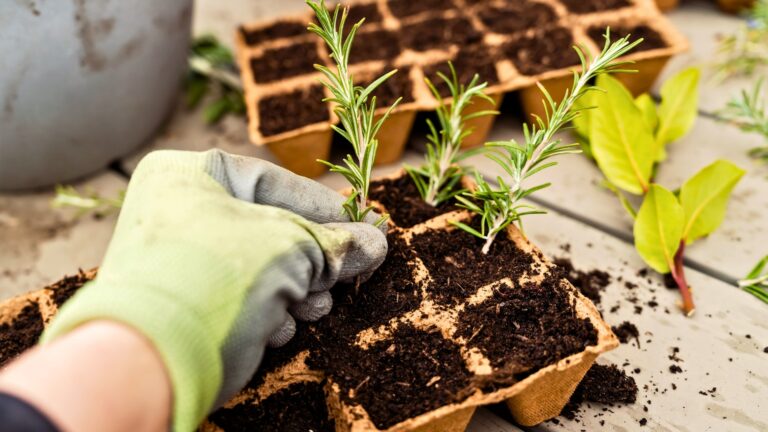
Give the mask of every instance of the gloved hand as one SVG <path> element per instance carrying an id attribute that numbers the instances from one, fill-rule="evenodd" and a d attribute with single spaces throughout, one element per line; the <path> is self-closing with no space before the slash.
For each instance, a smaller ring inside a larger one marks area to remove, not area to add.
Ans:
<path id="1" fill-rule="evenodd" d="M 165 362 L 174 390 L 173 424 L 175 431 L 192 431 L 210 410 L 225 402 L 247 383 L 259 364 L 266 343 L 283 344 L 292 336 L 296 326 L 287 309 L 298 319 L 316 320 L 331 310 L 331 297 L 327 290 L 339 281 L 370 273 L 385 259 L 387 244 L 382 232 L 368 223 L 351 223 L 342 211 L 343 197 L 319 184 L 261 160 L 232 156 L 219 151 L 200 153 L 161 151 L 146 156 L 132 177 L 115 231 L 98 276 L 65 305 L 41 340 L 44 344 L 93 319 L 115 320 L 131 326 L 151 340 Z"/>

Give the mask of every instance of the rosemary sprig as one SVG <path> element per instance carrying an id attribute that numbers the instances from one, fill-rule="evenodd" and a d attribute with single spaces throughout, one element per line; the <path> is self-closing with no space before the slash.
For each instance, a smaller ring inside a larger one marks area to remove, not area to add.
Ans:
<path id="1" fill-rule="evenodd" d="M 57 208 L 70 208 L 76 210 L 76 216 L 78 217 L 91 213 L 96 217 L 102 217 L 117 211 L 121 208 L 125 195 L 125 191 L 121 191 L 116 198 L 103 197 L 94 191 L 86 194 L 82 194 L 74 187 L 70 185 L 57 185 L 55 188 L 55 196 L 51 203 L 52 207 Z"/>
<path id="2" fill-rule="evenodd" d="M 747 24 L 741 27 L 737 33 L 722 38 L 718 50 L 718 61 L 714 66 L 716 71 L 715 78 L 720 81 L 736 76 L 751 76 L 758 70 L 768 65 L 768 0 L 757 0 L 749 14 Z"/>
<path id="3" fill-rule="evenodd" d="M 768 256 L 766 256 L 761 260 L 757 264 L 744 279 L 739 281 L 738 283 L 740 287 L 764 302 L 768 304 L 768 272 L 763 272 L 768 266 Z"/>
<path id="4" fill-rule="evenodd" d="M 627 36 L 614 42 L 610 42 L 610 30 L 606 30 L 605 44 L 600 54 L 592 58 L 579 47 L 574 47 L 581 61 L 581 72 L 573 71 L 573 86 L 566 91 L 562 102 L 556 102 L 542 84 L 538 84 L 544 96 L 545 118 L 538 117 L 532 126 L 525 124 L 523 128 L 525 142 L 521 144 L 513 140 L 487 143 L 491 151 L 486 155 L 498 164 L 510 177 L 509 182 L 497 176 L 498 187 L 491 186 L 478 172 L 475 176 L 477 190 L 463 193 L 457 197 L 461 206 L 481 216 L 481 225 L 479 230 L 457 221 L 452 223 L 461 229 L 486 241 L 481 251 L 487 254 L 498 233 L 525 215 L 545 213 L 543 211 L 519 202 L 524 198 L 539 190 L 548 187 L 548 183 L 528 187 L 524 184 L 530 177 L 545 169 L 558 164 L 551 160 L 556 156 L 580 152 L 579 144 L 564 144 L 553 136 L 564 126 L 578 116 L 580 111 L 573 106 L 577 100 L 594 88 L 589 83 L 597 76 L 605 73 L 630 72 L 620 68 L 628 62 L 618 60 L 643 40 L 630 43 Z"/>
<path id="5" fill-rule="evenodd" d="M 189 71 L 185 83 L 185 96 L 187 107 L 194 108 L 198 106 L 202 100 L 211 90 L 212 86 L 217 86 L 218 98 L 205 108 L 204 117 L 207 123 L 212 124 L 216 123 L 229 113 L 239 115 L 246 113 L 241 81 L 237 74 L 233 55 L 230 50 L 221 44 L 215 36 L 205 35 L 195 39 L 191 47 L 188 61 Z"/>
<path id="6" fill-rule="evenodd" d="M 344 205 L 344 209 L 353 221 L 361 222 L 373 208 L 368 205 L 368 192 L 373 164 L 378 145 L 377 133 L 392 111 L 400 103 L 400 97 L 378 120 L 374 120 L 376 109 L 376 97 L 371 94 L 386 80 L 398 71 L 394 70 L 376 79 L 366 87 L 356 86 L 348 67 L 350 53 L 355 36 L 364 19 L 353 25 L 346 35 L 344 29 L 348 14 L 348 8 L 337 5 L 332 16 L 326 7 L 324 0 L 307 0 L 307 4 L 312 8 L 316 15 L 318 24 L 311 23 L 308 29 L 323 39 L 327 45 L 336 66 L 335 71 L 323 65 L 314 65 L 327 79 L 322 83 L 329 89 L 333 96 L 325 100 L 335 103 L 334 110 L 341 122 L 341 127 L 335 125 L 331 127 L 352 145 L 355 157 L 349 154 L 343 159 L 344 165 L 338 165 L 325 161 L 319 161 L 329 167 L 331 171 L 342 174 L 352 186 L 354 190 Z M 375 225 L 381 225 L 387 217 L 382 217 Z"/>
<path id="7" fill-rule="evenodd" d="M 426 77 L 425 82 L 439 103 L 436 112 L 440 128 L 439 132 L 432 120 L 426 119 L 429 130 L 425 163 L 420 167 L 405 166 L 406 170 L 412 178 L 423 200 L 432 206 L 436 206 L 452 198 L 461 191 L 457 187 L 464 172 L 458 163 L 473 153 L 471 152 L 459 153 L 464 139 L 472 133 L 472 129 L 466 127 L 466 122 L 472 119 L 497 114 L 496 111 L 486 110 L 464 115 L 465 110 L 477 99 L 485 100 L 493 104 L 493 100 L 484 93 L 488 82 L 479 83 L 480 79 L 477 73 L 466 86 L 460 83 L 455 69 L 452 63 L 448 62 L 451 78 L 439 71 L 436 75 L 445 82 L 451 92 L 451 102 L 447 105 L 434 84 Z"/>
<path id="8" fill-rule="evenodd" d="M 761 79 L 755 85 L 751 91 L 743 90 L 739 98 L 735 98 L 730 101 L 724 109 L 719 112 L 719 118 L 736 126 L 745 132 L 762 134 L 768 142 L 768 111 L 763 94 L 762 88 L 763 80 Z M 761 147 L 757 147 L 750 150 L 749 154 L 754 158 L 762 161 L 768 163 L 768 145 Z"/>

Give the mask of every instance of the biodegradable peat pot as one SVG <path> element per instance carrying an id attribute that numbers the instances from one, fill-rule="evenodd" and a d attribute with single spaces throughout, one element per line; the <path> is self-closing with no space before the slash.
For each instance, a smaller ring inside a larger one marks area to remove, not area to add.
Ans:
<path id="1" fill-rule="evenodd" d="M 666 12 L 674 9 L 678 7 L 679 3 L 679 0 L 655 0 L 657 6 L 661 11 Z"/>
<path id="2" fill-rule="evenodd" d="M 755 0 L 718 0 L 718 5 L 721 10 L 728 13 L 733 14 L 737 14 L 743 12 L 752 8 L 755 4 Z"/>
<path id="3" fill-rule="evenodd" d="M 472 216 L 449 205 L 425 211 L 416 204 L 412 182 L 402 171 L 373 183 L 371 196 L 376 206 L 392 215 L 389 233 L 390 248 L 386 262 L 360 289 L 344 284 L 333 288 L 334 310 L 317 323 L 300 323 L 296 337 L 283 348 L 269 350 L 248 386 L 202 425 L 203 432 L 269 428 L 278 430 L 355 431 L 464 431 L 477 406 L 505 401 L 515 419 L 522 425 L 533 425 L 557 416 L 596 357 L 619 343 L 592 303 L 578 292 L 541 253 L 512 226 L 496 240 L 488 256 L 478 253 L 482 242 L 450 226 L 451 219 L 471 223 Z M 64 279 L 52 287 L 0 304 L 0 358 L 5 362 L 34 344 L 45 325 L 64 301 L 95 274 L 91 272 Z M 298 407 L 304 408 L 302 417 L 294 415 Z"/>
<path id="4" fill-rule="evenodd" d="M 362 0 L 351 5 L 351 21 L 367 18 L 352 47 L 350 71 L 362 85 L 386 71 L 397 68 L 401 71 L 389 80 L 379 96 L 379 107 L 387 106 L 398 96 L 405 97 L 390 122 L 379 135 L 382 150 L 377 163 L 390 163 L 397 157 L 408 140 L 413 117 L 406 114 L 434 110 L 439 104 L 424 82 L 427 77 L 434 83 L 445 102 L 450 103 L 450 92 L 437 75 L 438 71 L 448 74 L 447 61 L 453 62 L 461 83 L 467 84 L 475 73 L 490 84 L 487 91 L 498 105 L 505 93 L 521 91 L 525 114 L 543 114 L 537 81 L 546 83 L 555 96 L 570 78 L 572 70 L 581 63 L 570 47 L 579 44 L 594 56 L 602 45 L 605 26 L 612 26 L 614 36 L 622 36 L 627 32 L 662 42 L 658 45 L 644 45 L 642 51 L 629 55 L 626 60 L 634 60 L 641 73 L 627 80 L 629 88 L 638 93 L 650 88 L 667 59 L 687 48 L 685 39 L 658 10 L 654 0 L 612 1 L 544 0 L 530 4 L 515 2 L 446 2 L 412 1 Z M 249 115 L 249 134 L 252 142 L 260 146 L 282 139 L 295 139 L 311 131 L 330 128 L 338 119 L 326 114 L 319 99 L 313 103 L 318 116 L 285 115 L 272 104 L 263 102 L 267 98 L 316 84 L 321 77 L 311 66 L 316 63 L 334 66 L 324 45 L 314 36 L 306 32 L 306 24 L 314 17 L 305 14 L 291 18 L 246 25 L 239 30 L 236 41 Z M 471 120 L 475 132 L 464 141 L 470 147 L 482 144 L 494 122 L 495 116 Z M 278 157 L 290 166 L 305 166 L 313 161 L 308 154 L 286 150 Z M 290 157 L 306 159 L 303 163 L 288 162 Z M 490 108 L 484 101 L 471 109 Z M 595 39 L 591 33 L 598 26 L 600 35 Z"/>

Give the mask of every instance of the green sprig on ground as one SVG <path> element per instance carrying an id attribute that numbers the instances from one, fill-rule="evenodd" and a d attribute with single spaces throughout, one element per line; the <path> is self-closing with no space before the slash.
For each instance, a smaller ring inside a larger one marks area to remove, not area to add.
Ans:
<path id="1" fill-rule="evenodd" d="M 764 95 L 762 87 L 764 81 L 760 79 L 751 91 L 744 90 L 739 97 L 731 100 L 724 109 L 719 112 L 719 118 L 736 126 L 745 132 L 761 134 L 768 141 L 768 111 L 765 100 L 768 99 L 768 95 Z M 762 161 L 768 164 L 768 145 L 760 147 L 757 147 L 750 150 L 749 154 L 754 158 Z"/>
<path id="2" fill-rule="evenodd" d="M 216 91 L 216 97 L 205 109 L 203 114 L 207 123 L 212 124 L 216 123 L 229 114 L 240 115 L 244 114 L 246 110 L 241 82 L 236 73 L 234 58 L 230 50 L 224 46 L 213 35 L 204 35 L 195 39 L 192 44 L 188 61 L 189 67 L 189 72 L 185 81 L 185 100 L 188 108 L 196 108 L 209 93 Z"/>

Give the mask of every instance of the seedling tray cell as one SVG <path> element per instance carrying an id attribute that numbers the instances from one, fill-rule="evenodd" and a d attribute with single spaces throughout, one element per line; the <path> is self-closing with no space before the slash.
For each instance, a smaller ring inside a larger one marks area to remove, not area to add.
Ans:
<path id="1" fill-rule="evenodd" d="M 687 49 L 687 43 L 658 10 L 653 0 L 528 0 L 515 2 L 463 0 L 364 0 L 351 4 L 350 23 L 366 17 L 352 50 L 352 66 L 355 78 L 362 84 L 384 70 L 399 69 L 397 82 L 390 90 L 404 89 L 400 95 L 393 92 L 378 104 L 384 109 L 396 95 L 405 99 L 379 133 L 380 153 L 376 163 L 390 163 L 400 158 L 417 112 L 435 110 L 437 103 L 423 81 L 426 76 L 437 84 L 442 96 L 446 96 L 445 87 L 435 75 L 436 70 L 445 70 L 445 61 L 452 60 L 464 82 L 477 72 L 490 85 L 487 91 L 496 105 L 484 102 L 471 109 L 498 108 L 505 93 L 518 92 L 528 119 L 544 115 L 541 94 L 535 83 L 543 83 L 557 99 L 561 97 L 579 60 L 571 46 L 580 45 L 594 56 L 602 46 L 605 27 L 611 25 L 617 38 L 630 30 L 649 41 L 627 57 L 640 72 L 620 77 L 636 95 L 648 89 L 670 57 Z M 237 54 L 244 83 L 251 141 L 258 145 L 268 145 L 286 167 L 304 175 L 319 176 L 326 168 L 315 161 L 328 156 L 332 140 L 331 125 L 338 122 L 329 105 L 325 110 L 303 98 L 284 98 L 285 103 L 277 106 L 262 103 L 263 99 L 289 95 L 297 89 L 310 87 L 322 77 L 311 69 L 312 62 L 332 66 L 326 49 L 313 34 L 298 31 L 314 18 L 308 14 L 273 21 L 243 25 L 236 35 Z M 493 123 L 494 116 L 472 120 L 473 134 L 466 141 L 467 147 L 482 145 Z M 279 120 L 281 116 L 296 116 L 291 121 Z"/>

